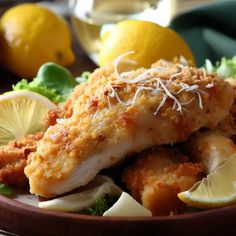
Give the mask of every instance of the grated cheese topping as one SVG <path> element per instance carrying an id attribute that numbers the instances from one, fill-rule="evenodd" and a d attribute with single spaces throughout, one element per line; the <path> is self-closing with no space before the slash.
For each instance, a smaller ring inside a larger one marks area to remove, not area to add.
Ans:
<path id="1" fill-rule="evenodd" d="M 178 71 L 170 75 L 168 79 L 161 79 L 159 73 L 165 72 L 166 66 L 159 66 L 155 68 L 151 68 L 147 69 L 143 72 L 137 75 L 134 74 L 134 71 L 130 71 L 119 73 L 118 68 L 121 61 L 123 61 L 126 56 L 136 53 L 134 51 L 130 51 L 123 54 L 118 57 L 114 60 L 114 70 L 116 78 L 119 82 L 129 84 L 136 84 L 137 88 L 132 99 L 127 100 L 129 101 L 124 101 L 119 97 L 118 93 L 110 82 L 109 87 L 108 100 L 109 108 L 111 108 L 110 98 L 116 98 L 119 103 L 126 106 L 133 106 L 137 100 L 138 97 L 141 91 L 149 91 L 153 95 L 160 93 L 164 93 L 162 98 L 156 110 L 153 114 L 157 115 L 160 110 L 163 106 L 168 98 L 173 100 L 173 104 L 172 109 L 175 109 L 182 114 L 185 109 L 182 107 L 189 104 L 195 100 L 195 97 L 186 102 L 182 102 L 177 99 L 176 95 L 186 92 L 193 93 L 197 95 L 198 103 L 200 109 L 203 109 L 203 104 L 202 95 L 207 93 L 205 91 L 201 90 L 197 84 L 189 85 L 187 83 L 181 82 L 177 83 L 172 80 L 175 78 L 177 78 L 182 75 L 187 67 L 188 63 L 186 59 L 182 55 L 179 60 L 181 64 L 178 64 Z M 172 82 L 175 86 L 180 89 L 176 92 L 171 92 L 168 87 Z M 198 69 L 203 71 L 202 72 L 203 79 L 205 79 L 207 75 L 207 71 L 203 68 Z M 205 87 L 209 89 L 214 87 L 213 81 L 205 86 Z M 135 61 L 131 60 L 125 60 L 126 62 L 130 63 L 135 64 Z"/>

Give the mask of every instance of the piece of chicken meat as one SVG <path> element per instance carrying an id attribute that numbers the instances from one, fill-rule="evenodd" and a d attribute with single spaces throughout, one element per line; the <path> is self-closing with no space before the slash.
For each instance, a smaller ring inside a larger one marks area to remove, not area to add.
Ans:
<path id="1" fill-rule="evenodd" d="M 195 131 L 202 127 L 213 128 L 228 115 L 233 102 L 233 91 L 231 85 L 214 74 L 207 74 L 203 68 L 198 69 L 177 63 L 175 64 L 161 60 L 148 69 L 142 68 L 136 70 L 120 73 L 119 68 L 120 57 L 111 64 L 96 70 L 87 82 L 76 87 L 67 102 L 67 119 L 58 119 L 56 124 L 48 128 L 39 144 L 36 152 L 31 154 L 24 172 L 29 179 L 31 193 L 46 197 L 52 197 L 72 190 L 89 182 L 102 169 L 107 168 L 122 160 L 127 155 L 134 152 L 138 152 L 155 145 L 169 144 L 184 141 Z"/>

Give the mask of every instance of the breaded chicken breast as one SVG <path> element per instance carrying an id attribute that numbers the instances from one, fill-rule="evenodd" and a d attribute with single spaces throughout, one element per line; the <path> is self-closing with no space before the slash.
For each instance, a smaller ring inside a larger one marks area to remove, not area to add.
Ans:
<path id="1" fill-rule="evenodd" d="M 87 83 L 77 86 L 66 104 L 68 115 L 66 119 L 59 119 L 55 125 L 49 127 L 39 144 L 36 152 L 30 155 L 25 172 L 29 180 L 31 193 L 47 197 L 52 197 L 69 191 L 87 183 L 103 168 L 107 168 L 122 160 L 128 153 L 139 152 L 154 145 L 174 143 L 186 140 L 195 131 L 202 127 L 213 128 L 226 117 L 233 102 L 233 90 L 229 83 L 217 78 L 216 74 L 207 74 L 204 69 L 198 69 L 179 64 L 174 64 L 162 61 L 149 69 L 141 68 L 133 71 L 119 72 L 119 63 L 122 57 L 118 57 L 114 62 L 107 66 L 96 70 L 91 76 Z"/>
<path id="2" fill-rule="evenodd" d="M 151 211 L 153 215 L 167 215 L 180 213 L 184 210 L 185 204 L 178 199 L 177 195 L 179 192 L 187 190 L 203 177 L 203 166 L 200 164 L 195 164 L 188 162 L 188 158 L 174 150 L 159 147 L 157 148 L 153 148 L 143 152 L 137 157 L 137 161 L 132 166 L 127 168 L 124 172 L 122 178 L 131 193 L 131 195 L 145 207 Z"/>

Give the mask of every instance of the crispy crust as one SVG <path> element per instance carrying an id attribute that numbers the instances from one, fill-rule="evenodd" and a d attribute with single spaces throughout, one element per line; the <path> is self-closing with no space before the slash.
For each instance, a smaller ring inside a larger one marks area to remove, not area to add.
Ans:
<path id="1" fill-rule="evenodd" d="M 139 83 L 128 83 L 120 80 L 114 70 L 114 64 L 95 70 L 87 83 L 77 86 L 65 105 L 69 117 L 62 122 L 49 127 L 39 145 L 36 152 L 31 154 L 25 172 L 30 181 L 31 192 L 36 194 L 50 197 L 75 188 L 75 179 L 74 174 L 78 173 L 78 187 L 82 184 L 86 184 L 101 169 L 113 164 L 134 150 L 138 152 L 154 145 L 170 144 L 187 140 L 191 134 L 202 127 L 212 129 L 223 119 L 227 116 L 233 101 L 233 90 L 229 83 L 220 79 L 214 74 L 207 74 L 205 70 L 161 61 L 152 67 L 158 69 L 150 75 L 144 67 L 130 73 L 128 77 L 133 78 L 147 72 L 146 80 Z M 161 80 L 166 86 L 169 92 L 179 101 L 184 104 L 182 111 L 178 110 L 174 99 L 168 96 L 157 113 L 156 111 L 167 93 L 163 87 L 153 93 L 148 90 L 141 90 L 137 96 L 135 102 L 130 105 L 124 104 L 134 100 L 135 95 L 145 81 L 145 87 L 154 88 L 157 82 L 153 77 Z M 90 174 L 84 181 L 79 168 L 89 162 L 91 157 L 95 157 L 102 153 L 108 153 L 103 159 L 86 166 Z M 119 150 L 126 139 L 133 143 L 139 139 L 139 144 L 133 148 L 128 147 L 120 154 L 111 156 L 108 151 L 110 147 Z M 190 90 L 179 92 L 183 83 L 189 86 L 195 86 L 200 90 L 201 94 Z M 73 185 L 70 179 L 74 181 Z M 145 137 L 142 142 L 140 140 Z M 63 182 L 65 186 L 62 188 Z"/>
<path id="2" fill-rule="evenodd" d="M 44 133 L 39 133 L 32 135 L 30 135 L 27 137 L 21 140 L 15 141 L 17 140 L 11 141 L 8 145 L 2 146 L 0 148 L 0 182 L 7 184 L 14 185 L 21 187 L 27 184 L 28 180 L 24 173 L 24 169 L 26 165 L 28 155 L 32 152 L 36 151 L 37 143 L 42 137 Z"/>
<path id="3" fill-rule="evenodd" d="M 62 119 L 66 118 L 66 111 L 64 109 L 58 108 L 54 110 L 49 110 L 44 120 L 45 127 L 47 127 L 48 129 L 48 127 L 56 124 L 57 123 L 57 119 Z"/>
<path id="4" fill-rule="evenodd" d="M 194 164 L 188 161 L 188 157 L 181 154 L 175 150 L 171 150 L 160 147 L 147 150 L 139 155 L 135 164 L 125 170 L 122 176 L 122 178 L 134 198 L 140 202 L 151 211 L 153 215 L 165 215 L 181 213 L 184 209 L 184 204 L 178 199 L 177 194 L 188 189 L 203 177 L 203 165 L 199 164 Z"/>

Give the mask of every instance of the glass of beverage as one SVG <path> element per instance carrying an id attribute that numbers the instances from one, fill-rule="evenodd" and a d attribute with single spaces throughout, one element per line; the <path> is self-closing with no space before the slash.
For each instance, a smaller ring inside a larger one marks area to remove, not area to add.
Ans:
<path id="1" fill-rule="evenodd" d="M 150 21 L 155 22 L 161 25 L 166 26 L 169 22 L 174 13 L 175 7 L 175 0 L 105 0 L 69 0 L 69 6 L 71 13 L 71 19 L 75 32 L 80 44 L 90 58 L 97 64 L 97 55 L 99 50 L 101 46 L 101 38 L 107 31 L 111 30 L 115 23 L 127 19 L 136 19 Z"/>

